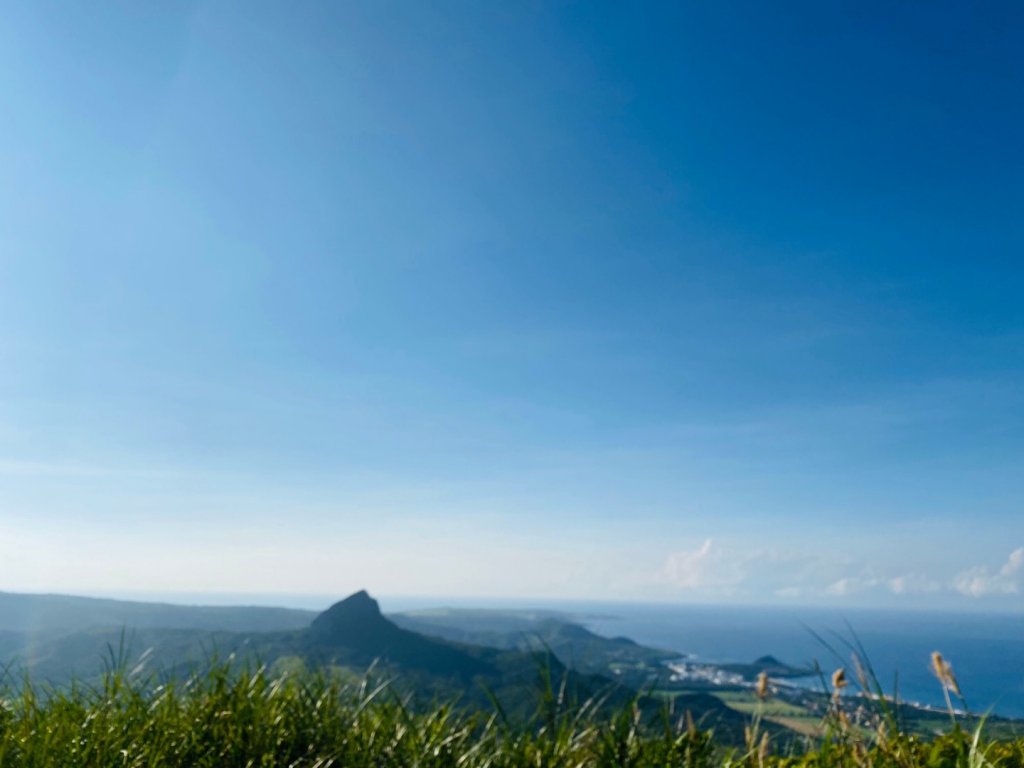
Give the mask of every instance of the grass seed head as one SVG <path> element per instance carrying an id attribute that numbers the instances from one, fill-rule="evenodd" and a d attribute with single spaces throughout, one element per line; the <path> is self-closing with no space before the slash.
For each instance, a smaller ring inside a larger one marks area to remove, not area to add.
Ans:
<path id="1" fill-rule="evenodd" d="M 953 672 L 951 664 L 945 659 L 939 651 L 934 651 L 931 656 L 932 670 L 935 675 L 941 684 L 959 696 L 961 694 L 958 682 Z"/>
<path id="2" fill-rule="evenodd" d="M 858 653 L 852 653 L 851 658 L 854 666 L 856 678 L 862 690 L 866 692 L 871 690 L 869 675 Z"/>
<path id="3" fill-rule="evenodd" d="M 833 672 L 831 680 L 833 689 L 837 691 L 848 686 L 848 681 L 846 675 L 845 668 L 840 667 Z"/>
<path id="4" fill-rule="evenodd" d="M 756 682 L 755 689 L 755 693 L 760 700 L 764 700 L 768 698 L 769 692 L 769 680 L 766 671 L 759 672 Z"/>
<path id="5" fill-rule="evenodd" d="M 945 685 L 946 680 L 946 664 L 942 654 L 938 651 L 933 651 L 931 655 L 931 660 L 932 670 L 935 676 Z"/>

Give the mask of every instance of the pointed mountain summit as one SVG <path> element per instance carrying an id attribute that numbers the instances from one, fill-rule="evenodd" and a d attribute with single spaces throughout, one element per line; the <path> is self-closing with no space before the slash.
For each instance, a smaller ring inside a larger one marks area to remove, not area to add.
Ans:
<path id="1" fill-rule="evenodd" d="M 310 651 L 319 658 L 367 664 L 376 660 L 395 663 L 413 669 L 420 669 L 439 675 L 467 678 L 490 671 L 489 666 L 474 654 L 471 649 L 402 629 L 383 615 L 376 601 L 364 589 L 333 605 L 317 617 L 303 634 Z"/>
<path id="2" fill-rule="evenodd" d="M 367 590 L 359 590 L 330 607 L 325 613 L 337 610 L 356 611 L 365 611 L 373 613 L 380 614 L 380 610 L 378 602 L 368 594 Z"/>
<path id="3" fill-rule="evenodd" d="M 379 638 L 382 633 L 386 634 L 399 628 L 383 617 L 378 604 L 364 589 L 336 603 L 314 619 L 309 629 L 309 634 L 323 641 L 334 641 L 338 644 L 347 645 Z"/>

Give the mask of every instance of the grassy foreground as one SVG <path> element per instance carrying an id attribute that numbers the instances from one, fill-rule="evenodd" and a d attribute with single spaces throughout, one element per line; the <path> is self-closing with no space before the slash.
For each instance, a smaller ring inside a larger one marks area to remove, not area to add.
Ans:
<path id="1" fill-rule="evenodd" d="M 685 714 L 666 712 L 659 722 L 643 724 L 639 708 L 627 705 L 614 715 L 598 715 L 595 703 L 566 707 L 550 686 L 542 693 L 536 717 L 528 726 L 509 727 L 498 714 L 469 714 L 444 706 L 413 712 L 394 696 L 387 685 L 347 684 L 335 676 L 307 673 L 275 678 L 261 668 L 240 673 L 220 664 L 207 673 L 180 683 L 149 684 L 122 670 L 110 671 L 99 686 L 40 691 L 27 684 L 3 699 L 0 708 L 0 766 L 104 766 L 320 766 L 449 766 L 453 768 L 542 766 L 743 766 L 750 768 L 793 766 L 927 766 L 931 768 L 1024 767 L 1024 740 L 989 742 L 978 729 L 968 733 L 952 719 L 947 733 L 928 740 L 886 729 L 884 716 L 873 730 L 850 724 L 837 708 L 836 717 L 823 724 L 823 737 L 802 742 L 774 743 L 760 727 L 758 713 L 753 714 L 745 746 L 727 747 L 716 742 L 713 732 L 701 730 Z"/>

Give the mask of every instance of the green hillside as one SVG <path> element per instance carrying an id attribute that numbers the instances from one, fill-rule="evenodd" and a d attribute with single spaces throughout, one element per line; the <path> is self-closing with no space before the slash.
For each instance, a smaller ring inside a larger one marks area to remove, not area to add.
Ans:
<path id="1" fill-rule="evenodd" d="M 390 681 L 390 689 L 406 698 L 410 705 L 423 710 L 444 700 L 461 708 L 493 711 L 497 705 L 513 721 L 522 721 L 534 711 L 545 688 L 558 688 L 563 702 L 598 701 L 601 709 L 617 708 L 635 695 L 635 689 L 598 672 L 608 672 L 606 663 L 571 669 L 560 657 L 571 658 L 564 643 L 555 643 L 550 653 L 541 643 L 511 644 L 495 648 L 432 637 L 401 627 L 380 613 L 379 605 L 366 592 L 358 592 L 332 606 L 300 629 L 269 632 L 214 631 L 192 628 L 159 628 L 87 629 L 23 645 L 5 656 L 11 672 L 28 674 L 32 680 L 60 687 L 73 680 L 96 685 L 115 658 L 137 676 L 155 675 L 158 680 L 179 681 L 208 668 L 212 659 L 231 659 L 235 668 L 258 662 L 277 672 L 324 670 L 343 679 L 359 678 L 369 670 Z M 714 697 L 696 695 L 682 698 L 698 719 L 715 724 L 734 738 L 742 731 L 743 717 Z M 658 699 L 642 699 L 640 706 L 649 716 L 661 706 Z M 571 625 L 551 626 L 548 637 L 580 631 Z M 600 648 L 602 639 L 583 630 L 580 639 Z M 608 641 L 610 648 L 641 648 L 623 641 Z"/>
<path id="2" fill-rule="evenodd" d="M 504 648 L 526 648 L 547 647 L 561 657 L 572 656 L 579 667 L 606 668 L 608 663 L 616 660 L 624 662 L 657 662 L 677 658 L 683 655 L 678 651 L 645 647 L 627 638 L 607 638 L 593 633 L 570 616 L 548 611 L 521 611 L 464 609 L 433 609 L 398 613 L 389 616 L 396 624 L 421 633 L 461 642 Z"/>
<path id="3" fill-rule="evenodd" d="M 36 639 L 100 628 L 169 629 L 193 629 L 235 632 L 264 632 L 304 628 L 316 617 L 315 612 L 287 608 L 248 606 L 195 606 L 129 601 L 48 594 L 27 594 L 0 592 L 0 633 L 10 633 Z"/>
<path id="4" fill-rule="evenodd" d="M 444 703 L 464 712 L 501 713 L 509 722 L 525 723 L 552 689 L 564 707 L 588 702 L 595 713 L 606 716 L 634 700 L 644 723 L 656 722 L 663 705 L 691 714 L 697 724 L 714 728 L 721 743 L 742 742 L 748 719 L 758 713 L 762 730 L 777 737 L 820 736 L 822 716 L 832 707 L 828 694 L 782 683 L 785 678 L 808 673 L 766 656 L 748 664 L 717 665 L 681 660 L 676 652 L 644 647 L 628 639 L 600 637 L 567 617 L 546 612 L 438 610 L 383 616 L 375 599 L 360 591 L 314 616 L 244 608 L 208 613 L 187 608 L 169 613 L 176 621 L 213 622 L 218 615 L 237 623 L 303 619 L 301 627 L 266 631 L 241 631 L 188 627 L 161 627 L 158 613 L 169 606 L 100 601 L 101 607 L 145 618 L 158 626 L 96 627 L 66 633 L 54 614 L 48 620 L 48 632 L 23 633 L 0 630 L 0 656 L 9 682 L 17 688 L 24 676 L 51 691 L 67 690 L 70 684 L 98 686 L 112 667 L 124 669 L 131 679 L 180 684 L 223 663 L 235 675 L 248 667 L 265 665 L 271 676 L 323 673 L 339 681 L 361 680 L 370 672 L 413 711 L 425 713 Z M 910 732 L 930 735 L 944 724 L 942 713 L 901 705 L 899 726 Z M 778 683 L 771 686 L 773 701 L 768 707 L 755 696 L 755 678 L 763 672 Z M 993 717 L 987 721 L 990 732 L 1006 735 L 1016 734 L 1017 722 Z M 843 709 L 859 724 L 865 701 L 844 699 Z M 85 625 L 89 618 L 75 615 L 62 626 Z M 104 621 L 112 614 L 99 610 L 92 621 Z M 52 612 L 61 603 L 44 599 Z"/>

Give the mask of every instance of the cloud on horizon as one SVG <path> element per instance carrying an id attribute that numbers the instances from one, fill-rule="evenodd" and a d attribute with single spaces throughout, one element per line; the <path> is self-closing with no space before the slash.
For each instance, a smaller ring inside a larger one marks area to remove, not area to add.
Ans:
<path id="1" fill-rule="evenodd" d="M 712 538 L 707 538 L 696 548 L 669 553 L 657 577 L 658 582 L 678 592 L 695 596 L 736 598 L 740 597 L 759 598 L 770 596 L 785 600 L 806 600 L 823 601 L 871 596 L 898 599 L 944 594 L 961 598 L 979 599 L 1019 594 L 1024 586 L 1024 546 L 1014 549 L 999 566 L 975 565 L 950 575 L 924 573 L 917 571 L 902 573 L 887 571 L 872 564 L 843 556 L 805 555 L 768 549 L 750 550 L 718 545 Z"/>
<path id="2" fill-rule="evenodd" d="M 962 571 L 954 578 L 953 587 L 960 593 L 974 598 L 995 595 L 1017 594 L 1021 589 L 1021 582 L 1024 575 L 1024 547 L 1019 547 L 1012 552 L 1004 563 L 997 570 L 986 566 L 977 566 Z"/>

